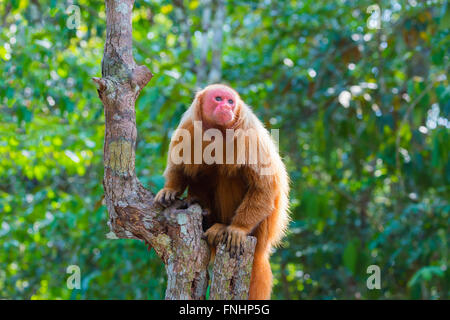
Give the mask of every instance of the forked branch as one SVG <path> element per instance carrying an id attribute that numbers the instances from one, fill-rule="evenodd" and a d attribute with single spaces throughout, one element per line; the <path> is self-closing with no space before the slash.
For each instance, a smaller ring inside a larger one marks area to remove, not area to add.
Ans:
<path id="1" fill-rule="evenodd" d="M 154 249 L 165 265 L 168 277 L 166 299 L 205 299 L 209 279 L 207 270 L 210 258 L 210 251 L 207 244 L 202 238 L 202 209 L 197 205 L 187 206 L 180 200 L 164 210 L 153 203 L 153 194 L 144 188 L 135 175 L 135 156 L 137 131 L 136 127 L 135 102 L 141 91 L 152 78 L 152 74 L 146 66 L 138 66 L 133 59 L 132 50 L 132 26 L 131 19 L 134 0 L 106 0 L 106 38 L 102 63 L 102 78 L 92 78 L 97 87 L 98 94 L 104 105 L 105 119 L 104 164 L 104 187 L 106 204 L 110 218 L 108 224 L 111 230 L 110 237 L 145 240 Z M 219 246 L 213 270 L 211 289 L 211 298 L 228 299 L 247 299 L 248 287 L 255 243 L 256 239 L 249 237 L 244 254 L 232 260 L 225 251 Z"/>

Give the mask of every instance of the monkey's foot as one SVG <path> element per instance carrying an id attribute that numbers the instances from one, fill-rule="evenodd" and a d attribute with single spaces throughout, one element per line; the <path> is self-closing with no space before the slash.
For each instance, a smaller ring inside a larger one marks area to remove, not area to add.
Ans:
<path id="1" fill-rule="evenodd" d="M 235 257 L 243 253 L 243 244 L 246 239 L 248 232 L 243 228 L 231 225 L 226 228 L 225 233 L 223 240 L 225 244 L 226 249 L 230 252 L 231 256 Z"/>
<path id="2" fill-rule="evenodd" d="M 157 194 L 154 199 L 154 202 L 165 207 L 170 206 L 175 200 L 178 194 L 179 193 L 175 190 L 170 188 L 162 188 Z"/>
<path id="3" fill-rule="evenodd" d="M 210 227 L 204 234 L 204 236 L 206 239 L 209 245 L 214 247 L 223 240 L 223 239 L 227 226 L 223 224 L 217 223 L 216 223 Z"/>

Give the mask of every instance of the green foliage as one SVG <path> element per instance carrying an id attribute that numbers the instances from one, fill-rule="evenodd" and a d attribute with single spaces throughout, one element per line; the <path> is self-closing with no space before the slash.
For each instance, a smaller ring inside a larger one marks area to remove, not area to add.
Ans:
<path id="1" fill-rule="evenodd" d="M 223 49 L 223 80 L 235 87 L 269 128 L 280 128 L 280 150 L 290 173 L 292 222 L 283 247 L 276 250 L 271 261 L 275 277 L 274 298 L 284 299 L 403 298 L 448 299 L 450 287 L 449 254 L 449 219 L 450 143 L 449 135 L 450 89 L 448 78 L 450 35 L 448 24 L 450 8 L 446 1 L 378 1 L 382 12 L 381 20 L 367 10 L 373 1 L 232 1 L 227 2 Z M 81 13 L 79 29 L 68 29 L 67 1 L 0 1 L 0 71 L 0 290 L 0 298 L 99 299 L 159 299 L 164 297 L 165 273 L 161 261 L 140 242 L 129 240 L 107 240 L 107 211 L 101 204 L 103 167 L 102 160 L 104 126 L 103 109 L 90 77 L 100 75 L 105 29 L 104 1 L 76 1 Z M 149 67 L 155 75 L 136 103 L 139 135 L 136 168 L 141 181 L 154 192 L 161 188 L 169 136 L 194 96 L 196 75 L 189 62 L 190 53 L 198 63 L 202 8 L 199 1 L 184 1 L 192 35 L 193 50 L 189 51 L 171 1 L 136 1 L 133 16 L 135 60 Z M 66 268 L 73 264 L 81 267 L 82 289 L 72 291 L 66 287 Z M 381 291 L 366 288 L 367 267 L 374 264 L 381 268 Z M 368 28 L 378 21 L 381 29 Z"/>

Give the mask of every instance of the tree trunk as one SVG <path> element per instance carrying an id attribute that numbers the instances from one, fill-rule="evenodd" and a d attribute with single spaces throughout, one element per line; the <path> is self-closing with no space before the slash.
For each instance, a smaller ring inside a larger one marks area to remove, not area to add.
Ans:
<path id="1" fill-rule="evenodd" d="M 210 258 L 210 251 L 207 244 L 202 238 L 202 209 L 197 204 L 187 207 L 183 201 L 178 201 L 170 207 L 164 210 L 153 203 L 154 195 L 142 186 L 135 174 L 135 150 L 137 133 L 135 111 L 135 102 L 141 90 L 151 80 L 152 75 L 146 66 L 137 66 L 132 55 L 132 26 L 131 19 L 134 0 L 106 0 L 106 39 L 102 64 L 102 78 L 92 78 L 96 84 L 99 96 L 103 103 L 105 112 L 104 169 L 104 184 L 105 199 L 110 218 L 108 224 L 111 230 L 109 238 L 119 238 L 140 239 L 152 246 L 165 265 L 168 278 L 166 293 L 166 299 L 205 299 L 209 278 L 207 270 Z M 211 287 L 212 298 L 247 299 L 254 248 L 256 239 L 249 237 L 243 255 L 232 260 L 220 245 L 214 263 Z"/>

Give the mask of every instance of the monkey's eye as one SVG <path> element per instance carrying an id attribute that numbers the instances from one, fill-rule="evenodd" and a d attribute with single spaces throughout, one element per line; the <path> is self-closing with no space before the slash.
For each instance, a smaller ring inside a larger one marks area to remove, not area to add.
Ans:
<path id="1" fill-rule="evenodd" d="M 228 102 L 228 103 L 232 105 L 233 104 L 233 100 L 229 99 Z"/>
<path id="2" fill-rule="evenodd" d="M 214 100 L 218 101 L 222 101 L 222 98 L 218 96 L 214 98 L 216 99 Z"/>

